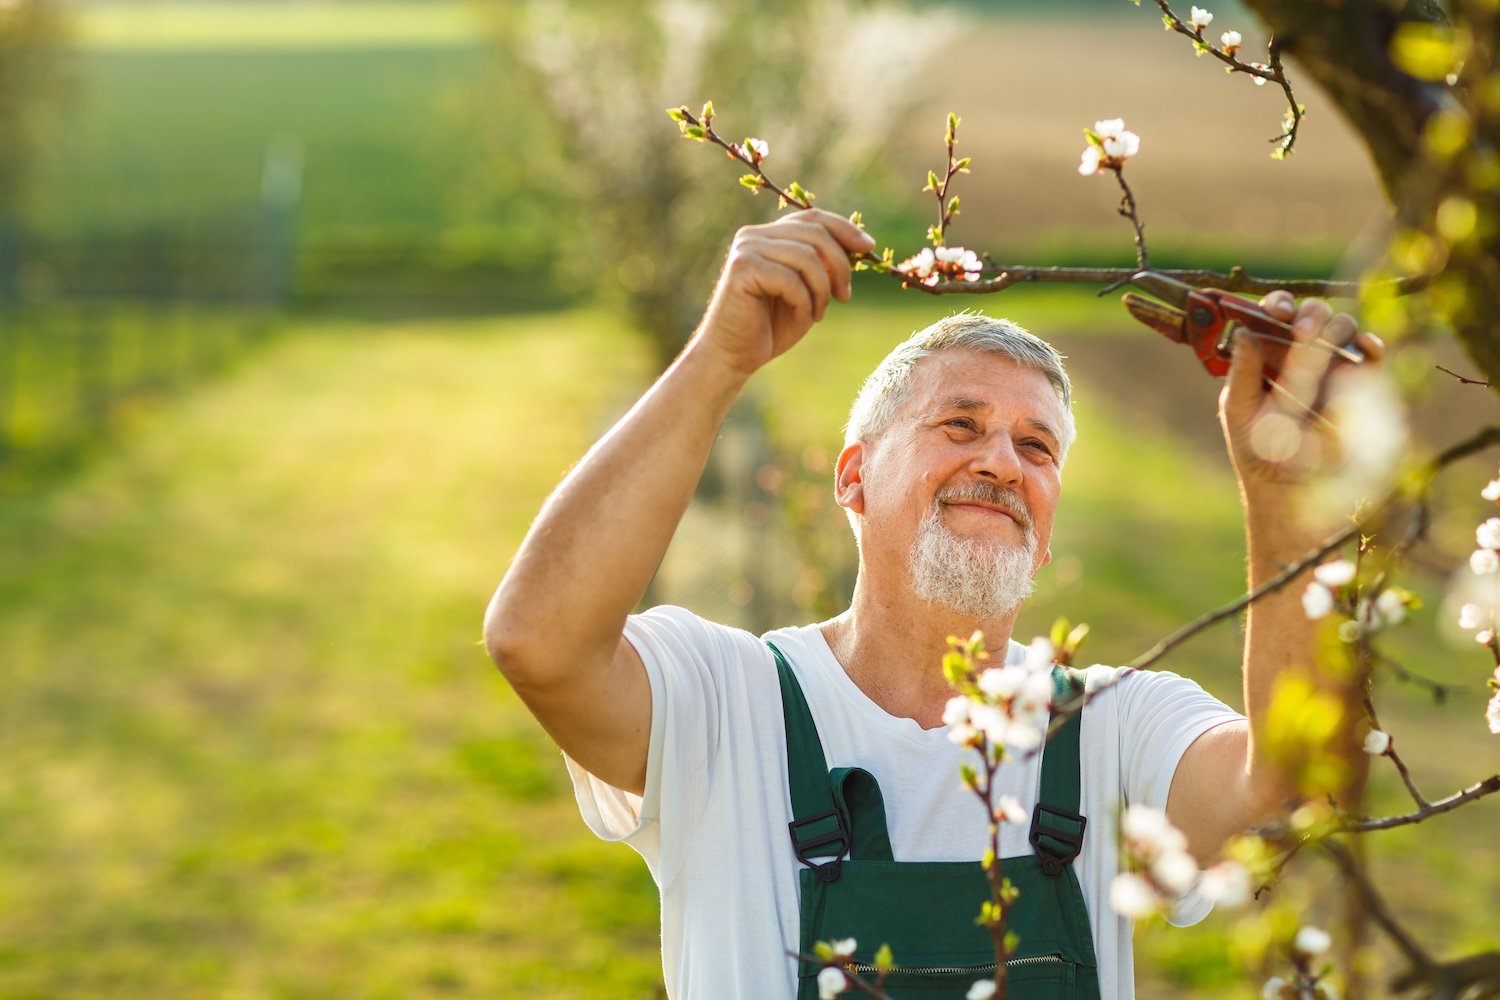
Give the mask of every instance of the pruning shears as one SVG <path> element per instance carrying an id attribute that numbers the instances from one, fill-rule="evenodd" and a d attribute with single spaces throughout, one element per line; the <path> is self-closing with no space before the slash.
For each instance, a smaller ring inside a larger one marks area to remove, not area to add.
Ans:
<path id="1" fill-rule="evenodd" d="M 1135 318 L 1175 342 L 1189 345 L 1211 376 L 1222 377 L 1229 372 L 1232 338 L 1237 334 L 1248 334 L 1283 346 L 1271 353 L 1266 364 L 1265 376 L 1273 381 L 1278 374 L 1287 349 L 1294 341 L 1290 326 L 1270 315 L 1256 303 L 1214 288 L 1198 288 L 1166 275 L 1147 270 L 1136 273 L 1128 282 L 1164 301 L 1157 301 L 1127 291 L 1122 302 Z M 1317 339 L 1304 345 L 1328 351 L 1346 361 L 1357 364 L 1365 359 L 1357 349 Z"/>

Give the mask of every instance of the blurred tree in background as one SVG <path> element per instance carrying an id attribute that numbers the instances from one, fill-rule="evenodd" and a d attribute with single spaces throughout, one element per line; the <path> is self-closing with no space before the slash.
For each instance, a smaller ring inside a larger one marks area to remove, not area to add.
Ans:
<path id="1" fill-rule="evenodd" d="M 65 88 L 65 77 L 60 64 L 60 51 L 64 38 L 61 16 L 52 0 L 0 0 L 0 300 L 13 297 L 19 262 L 19 221 L 23 214 L 29 173 L 42 138 L 47 109 Z"/>
<path id="2" fill-rule="evenodd" d="M 772 0 L 749 7 L 692 0 L 533 0 L 523 5 L 504 5 L 495 16 L 501 59 L 524 72 L 525 104 L 539 116 L 540 141 L 517 148 L 511 144 L 515 107 L 491 108 L 497 157 L 523 164 L 528 198 L 550 215 L 559 280 L 568 286 L 603 281 L 605 291 L 618 296 L 631 324 L 650 337 L 660 366 L 670 363 L 696 320 L 721 260 L 727 233 L 758 215 L 739 190 L 721 184 L 724 165 L 693 154 L 664 123 L 663 109 L 710 93 L 735 102 L 733 122 L 778 124 L 773 161 L 795 165 L 806 187 L 826 186 L 848 200 L 871 175 L 893 131 L 926 90 L 914 81 L 960 24 L 955 15 L 866 0 Z M 860 81 L 879 81 L 879 100 Z"/>

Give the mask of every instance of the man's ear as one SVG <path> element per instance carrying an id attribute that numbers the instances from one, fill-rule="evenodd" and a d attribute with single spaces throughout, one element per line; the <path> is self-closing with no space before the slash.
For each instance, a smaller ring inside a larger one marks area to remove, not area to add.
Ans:
<path id="1" fill-rule="evenodd" d="M 1045 551 L 1039 567 L 1049 565 L 1053 558 L 1051 550 L 1049 546 Z"/>
<path id="2" fill-rule="evenodd" d="M 838 504 L 853 513 L 860 514 L 864 513 L 864 500 L 862 470 L 867 448 L 863 442 L 856 441 L 845 446 L 837 458 L 835 469 L 835 499 Z"/>

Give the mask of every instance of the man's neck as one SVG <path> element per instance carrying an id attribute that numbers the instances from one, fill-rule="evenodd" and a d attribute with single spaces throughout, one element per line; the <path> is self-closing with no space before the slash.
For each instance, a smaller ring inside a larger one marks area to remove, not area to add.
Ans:
<path id="1" fill-rule="evenodd" d="M 996 666 L 1003 662 L 1017 614 L 1016 610 L 991 621 L 980 621 L 942 609 L 910 595 L 877 595 L 859 584 L 849 610 L 820 627 L 837 661 L 863 693 L 890 715 L 911 718 L 928 730 L 941 725 L 944 706 L 954 693 L 942 674 L 941 662 L 950 636 L 968 637 L 976 630 L 982 631 Z"/>

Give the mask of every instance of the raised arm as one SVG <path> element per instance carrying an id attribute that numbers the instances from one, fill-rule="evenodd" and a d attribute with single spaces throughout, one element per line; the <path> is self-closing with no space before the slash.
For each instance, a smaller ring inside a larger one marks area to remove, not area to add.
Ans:
<path id="1" fill-rule="evenodd" d="M 824 314 L 831 299 L 849 299 L 850 253 L 870 250 L 875 243 L 853 224 L 828 212 L 812 209 L 738 231 L 703 321 L 680 356 L 624 418 L 595 445 L 546 501 L 490 603 L 483 626 L 487 651 L 525 703 L 565 752 L 591 773 L 616 787 L 639 793 L 644 787 L 651 717 L 651 695 L 641 659 L 622 635 L 627 615 L 641 599 L 690 500 L 724 416 L 750 375 L 799 341 Z"/>
<path id="2" fill-rule="evenodd" d="M 1323 404 L 1351 369 L 1326 350 L 1295 346 L 1285 356 L 1277 390 L 1264 383 L 1265 348 L 1251 337 L 1239 337 L 1220 403 L 1220 416 L 1245 507 L 1250 588 L 1257 588 L 1312 551 L 1332 532 L 1309 526 L 1298 516 L 1297 495 L 1318 452 L 1334 451 Z M 1198 739 L 1181 758 L 1167 802 L 1169 819 L 1188 835 L 1191 850 L 1202 862 L 1214 857 L 1225 840 L 1282 809 L 1297 792 L 1265 750 L 1262 735 L 1276 679 L 1284 670 L 1313 667 L 1320 623 L 1309 620 L 1300 603 L 1306 580 L 1297 580 L 1251 605 L 1247 613 L 1243 671 L 1244 699 L 1248 725 L 1218 727 Z M 1292 323 L 1296 340 L 1343 346 L 1353 342 L 1365 355 L 1370 366 L 1379 362 L 1383 349 L 1378 337 L 1360 332 L 1351 318 L 1314 299 L 1297 305 L 1289 294 L 1277 291 L 1261 302 L 1276 317 Z M 1331 686 L 1346 703 L 1346 722 L 1334 748 L 1353 768 L 1346 791 L 1356 795 L 1364 780 L 1368 757 L 1359 750 L 1352 723 L 1360 715 L 1358 685 L 1351 679 Z M 1296 446 L 1304 433 L 1309 439 L 1299 453 Z"/>

